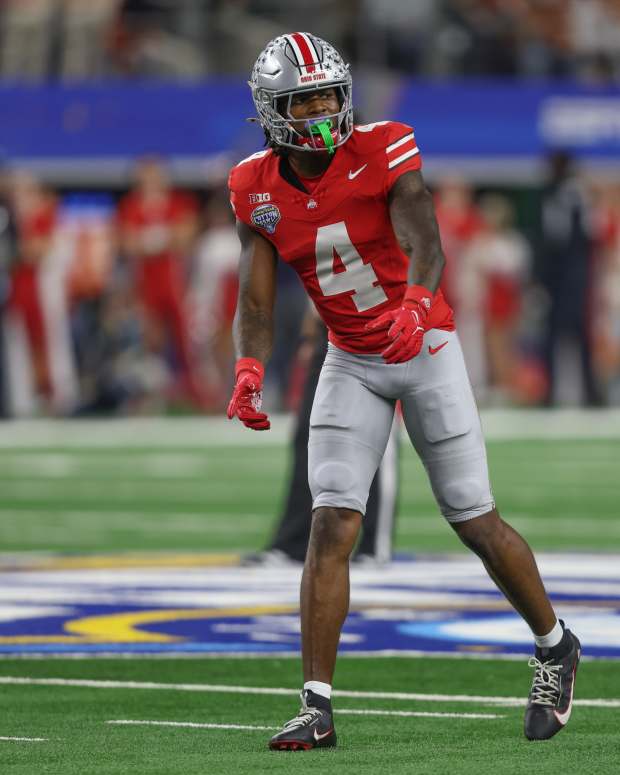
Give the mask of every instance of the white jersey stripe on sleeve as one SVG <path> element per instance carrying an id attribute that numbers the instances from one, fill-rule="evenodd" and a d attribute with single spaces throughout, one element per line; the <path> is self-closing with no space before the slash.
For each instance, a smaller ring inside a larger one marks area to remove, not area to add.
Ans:
<path id="1" fill-rule="evenodd" d="M 419 153 L 419 148 L 415 147 L 407 151 L 389 162 L 388 169 L 392 169 L 397 166 L 401 163 L 414 156 Z"/>
<path id="2" fill-rule="evenodd" d="M 393 143 L 386 148 L 386 153 L 390 153 L 395 150 L 409 141 L 413 141 L 415 133 L 411 132 L 406 135 Z"/>
<path id="3" fill-rule="evenodd" d="M 241 165 L 251 161 L 262 157 L 266 155 L 270 152 L 270 148 L 265 150 L 259 151 L 254 153 L 238 162 L 236 166 L 241 166 Z"/>

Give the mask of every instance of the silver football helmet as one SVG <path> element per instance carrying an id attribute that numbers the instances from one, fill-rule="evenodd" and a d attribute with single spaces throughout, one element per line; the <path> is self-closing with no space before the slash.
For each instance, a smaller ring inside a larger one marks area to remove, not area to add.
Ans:
<path id="1" fill-rule="evenodd" d="M 309 33 L 297 32 L 279 36 L 268 43 L 254 65 L 249 83 L 260 123 L 271 140 L 278 145 L 298 150 L 319 151 L 332 150 L 345 143 L 353 131 L 352 83 L 349 67 L 335 48 L 325 41 Z M 307 133 L 298 132 L 291 123 L 290 107 L 293 94 L 323 88 L 335 88 L 338 94 L 340 106 L 339 112 L 313 120 L 305 121 Z"/>

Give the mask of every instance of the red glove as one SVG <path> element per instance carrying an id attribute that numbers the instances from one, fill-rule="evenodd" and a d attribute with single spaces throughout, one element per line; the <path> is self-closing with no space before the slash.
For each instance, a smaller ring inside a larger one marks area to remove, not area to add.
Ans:
<path id="1" fill-rule="evenodd" d="M 232 396 L 227 411 L 228 418 L 232 419 L 235 415 L 248 427 L 254 430 L 267 430 L 271 427 L 268 416 L 260 411 L 262 403 L 262 387 L 264 375 L 264 368 L 260 361 L 253 358 L 242 358 L 237 361 L 235 368 L 236 381 Z"/>
<path id="2" fill-rule="evenodd" d="M 387 335 L 393 342 L 381 353 L 386 363 L 392 364 L 405 362 L 417 356 L 421 351 L 424 334 L 426 330 L 426 323 L 432 302 L 432 293 L 422 286 L 418 285 L 407 286 L 401 307 L 384 313 L 366 326 L 366 330 L 372 331 L 390 326 Z"/>

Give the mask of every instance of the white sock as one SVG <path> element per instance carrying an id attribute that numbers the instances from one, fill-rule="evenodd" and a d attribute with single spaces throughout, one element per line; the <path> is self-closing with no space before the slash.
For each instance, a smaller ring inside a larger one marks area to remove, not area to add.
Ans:
<path id="1" fill-rule="evenodd" d="M 559 644 L 562 639 L 564 631 L 560 623 L 557 619 L 554 627 L 548 634 L 540 636 L 534 634 L 535 643 L 540 648 L 551 648 Z"/>
<path id="2" fill-rule="evenodd" d="M 332 686 L 329 684 L 317 681 L 309 681 L 304 683 L 303 690 L 310 690 L 314 693 L 331 700 L 331 694 Z"/>

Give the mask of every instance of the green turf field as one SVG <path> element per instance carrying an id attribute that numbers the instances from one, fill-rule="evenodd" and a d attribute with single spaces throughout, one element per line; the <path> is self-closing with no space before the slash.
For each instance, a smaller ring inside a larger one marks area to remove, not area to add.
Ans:
<path id="1" fill-rule="evenodd" d="M 525 661 L 419 658 L 341 658 L 336 675 L 337 690 L 427 695 L 408 699 L 342 696 L 335 699 L 339 750 L 294 754 L 268 752 L 266 742 L 273 730 L 296 713 L 300 672 L 299 659 L 213 658 L 183 659 L 0 659 L 0 775 L 74 774 L 200 775 L 306 771 L 406 775 L 491 775 L 571 772 L 602 775 L 620 772 L 620 661 L 583 661 L 577 683 L 577 702 L 569 728 L 547 743 L 528 743 L 522 735 L 522 706 L 508 698 L 525 699 L 532 675 Z M 159 436 L 99 444 L 97 436 L 51 434 L 13 431 L 16 442 L 0 440 L 0 553 L 9 564 L 26 556 L 19 553 L 212 552 L 234 554 L 262 546 L 282 501 L 288 462 L 284 436 L 266 442 L 247 432 L 238 443 L 196 440 L 200 433 L 168 436 L 160 423 Z M 488 449 L 495 496 L 504 515 L 539 550 L 620 550 L 620 522 L 617 502 L 620 431 L 610 438 L 514 439 L 489 440 Z M 438 514 L 422 469 L 409 446 L 402 444 L 400 505 L 396 544 L 398 551 L 465 551 Z M 45 678 L 120 682 L 114 687 L 32 683 Z M 290 693 L 253 694 L 247 687 L 281 688 Z M 188 726 L 107 723 L 112 721 L 174 722 Z M 176 684 L 169 689 L 140 687 L 141 682 Z M 241 688 L 228 692 L 212 690 L 214 685 Z M 232 729 L 225 724 L 269 729 Z"/>
<path id="2" fill-rule="evenodd" d="M 236 447 L 92 448 L 85 439 L 83 447 L 0 449 L 0 541 L 3 551 L 86 551 L 188 549 L 205 551 L 254 550 L 265 542 L 282 501 L 288 462 L 285 444 L 257 445 L 251 436 L 247 446 Z M 495 498 L 504 516 L 538 549 L 620 549 L 620 529 L 617 498 L 620 440 L 541 441 L 498 441 L 487 444 Z M 463 549 L 438 513 L 423 470 L 411 447 L 402 443 L 401 492 L 395 549 L 411 551 L 459 551 Z"/>
<path id="3" fill-rule="evenodd" d="M 442 699 L 438 701 L 341 697 L 335 700 L 339 749 L 304 753 L 269 752 L 265 746 L 272 729 L 233 729 L 173 726 L 109 724 L 113 721 L 151 721 L 275 728 L 298 711 L 295 693 L 285 695 L 191 691 L 186 688 L 154 689 L 138 688 L 141 682 L 225 685 L 298 689 L 298 660 L 250 660 L 211 659 L 176 661 L 0 661 L 1 676 L 53 677 L 135 682 L 135 688 L 93 688 L 74 686 L 1 685 L 1 736 L 44 738 L 39 741 L 0 741 L 0 762 L 4 775 L 36 775 L 40 773 L 182 775 L 321 772 L 441 775 L 449 773 L 485 775 L 571 772 L 616 775 L 620 748 L 620 701 L 615 707 L 576 705 L 569 727 L 550 741 L 530 743 L 522 735 L 522 708 L 496 699 L 526 695 L 531 677 L 525 663 L 431 659 L 341 659 L 336 679 L 340 691 L 410 692 L 433 695 L 475 695 L 496 698 L 493 702 Z M 618 696 L 619 665 L 611 662 L 585 662 L 578 678 L 580 702 Z M 398 713 L 477 714 L 483 718 L 402 715 Z"/>

